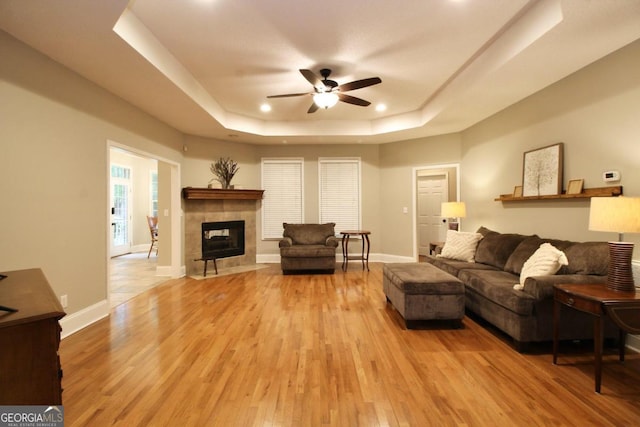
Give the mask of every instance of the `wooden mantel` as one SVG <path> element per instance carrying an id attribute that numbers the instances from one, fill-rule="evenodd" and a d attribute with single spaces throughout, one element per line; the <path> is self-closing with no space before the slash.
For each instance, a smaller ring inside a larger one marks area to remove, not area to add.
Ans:
<path id="1" fill-rule="evenodd" d="M 264 190 L 227 189 L 185 187 L 182 191 L 182 195 L 185 200 L 257 200 L 262 199 Z"/>

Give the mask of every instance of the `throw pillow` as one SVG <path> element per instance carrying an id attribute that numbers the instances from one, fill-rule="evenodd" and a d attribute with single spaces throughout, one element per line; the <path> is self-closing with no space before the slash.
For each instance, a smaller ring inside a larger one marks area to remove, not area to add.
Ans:
<path id="1" fill-rule="evenodd" d="M 482 235 L 478 233 L 462 232 L 451 230 L 447 230 L 446 239 L 441 252 L 438 256 L 439 257 L 469 262 L 474 262 L 474 258 L 478 242 L 482 239 Z"/>
<path id="2" fill-rule="evenodd" d="M 558 272 L 562 265 L 568 265 L 568 261 L 566 255 L 561 251 L 549 243 L 543 243 L 531 256 L 524 264 L 520 276 L 520 283 L 513 286 L 515 290 L 523 290 L 526 278 L 538 276 L 553 275 Z"/>

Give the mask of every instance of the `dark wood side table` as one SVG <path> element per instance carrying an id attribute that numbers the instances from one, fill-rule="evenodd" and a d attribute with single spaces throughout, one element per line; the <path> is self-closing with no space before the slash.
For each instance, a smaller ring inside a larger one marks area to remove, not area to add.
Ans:
<path id="1" fill-rule="evenodd" d="M 344 272 L 348 269 L 348 260 L 362 260 L 363 271 L 366 265 L 367 272 L 369 269 L 368 263 L 370 248 L 370 243 L 369 239 L 370 231 L 362 230 L 348 230 L 346 231 L 341 231 L 342 237 L 342 247 L 343 259 L 342 268 Z M 361 255 L 349 255 L 348 248 L 349 240 L 351 236 L 362 236 L 362 251 Z"/>
<path id="2" fill-rule="evenodd" d="M 553 364 L 557 364 L 557 358 L 559 335 L 560 311 L 562 305 L 588 313 L 594 316 L 594 345 L 595 367 L 595 391 L 600 394 L 601 386 L 603 331 L 604 319 L 607 315 L 620 330 L 619 341 L 619 360 L 624 362 L 625 342 L 626 333 L 640 334 L 640 292 L 622 292 L 607 289 L 604 284 L 562 284 L 554 286 L 553 357 Z"/>

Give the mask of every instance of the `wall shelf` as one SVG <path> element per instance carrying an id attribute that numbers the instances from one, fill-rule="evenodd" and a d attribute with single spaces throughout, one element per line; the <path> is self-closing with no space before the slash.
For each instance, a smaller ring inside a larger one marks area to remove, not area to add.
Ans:
<path id="1" fill-rule="evenodd" d="M 217 189 L 201 188 L 187 187 L 182 190 L 183 199 L 188 200 L 258 200 L 262 199 L 264 190 L 225 189 Z"/>
<path id="2" fill-rule="evenodd" d="M 585 189 L 579 194 L 568 194 L 564 193 L 557 195 L 515 197 L 511 194 L 503 194 L 496 198 L 495 201 L 510 202 L 524 201 L 547 200 L 570 199 L 587 199 L 593 197 L 612 197 L 621 196 L 623 193 L 623 186 L 611 186 L 609 187 L 605 187 Z"/>

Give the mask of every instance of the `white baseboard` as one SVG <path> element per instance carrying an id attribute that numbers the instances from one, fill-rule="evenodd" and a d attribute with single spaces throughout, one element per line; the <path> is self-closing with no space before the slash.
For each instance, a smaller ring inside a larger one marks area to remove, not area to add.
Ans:
<path id="1" fill-rule="evenodd" d="M 257 254 L 256 257 L 256 263 L 261 264 L 271 264 L 271 263 L 275 264 L 280 263 L 280 255 L 278 254 Z"/>
<path id="2" fill-rule="evenodd" d="M 185 277 L 186 273 L 186 267 L 185 265 L 175 268 L 171 266 L 160 266 L 156 267 L 156 276 L 175 278 Z"/>
<path id="3" fill-rule="evenodd" d="M 150 245 L 148 244 L 142 244 L 140 245 L 132 245 L 130 248 L 131 253 L 135 253 L 140 252 L 148 253 Z"/>
<path id="4" fill-rule="evenodd" d="M 394 255 L 371 253 L 369 256 L 369 262 L 400 263 L 415 262 L 415 259 L 412 257 L 407 257 Z M 256 262 L 260 264 L 280 263 L 280 254 L 256 254 Z M 336 263 L 342 263 L 342 253 L 336 255 Z M 354 251 L 353 255 L 357 255 Z M 354 262 L 360 262 L 358 261 L 351 261 Z"/>
<path id="5" fill-rule="evenodd" d="M 108 316 L 110 312 L 110 306 L 108 300 L 103 300 L 95 304 L 72 314 L 64 317 L 59 322 L 62 329 L 61 336 L 62 339 Z"/>
<path id="6" fill-rule="evenodd" d="M 416 262 L 416 260 L 412 257 L 394 255 L 386 254 L 379 254 L 376 258 L 372 258 L 371 261 L 387 263 L 407 263 Z"/>

